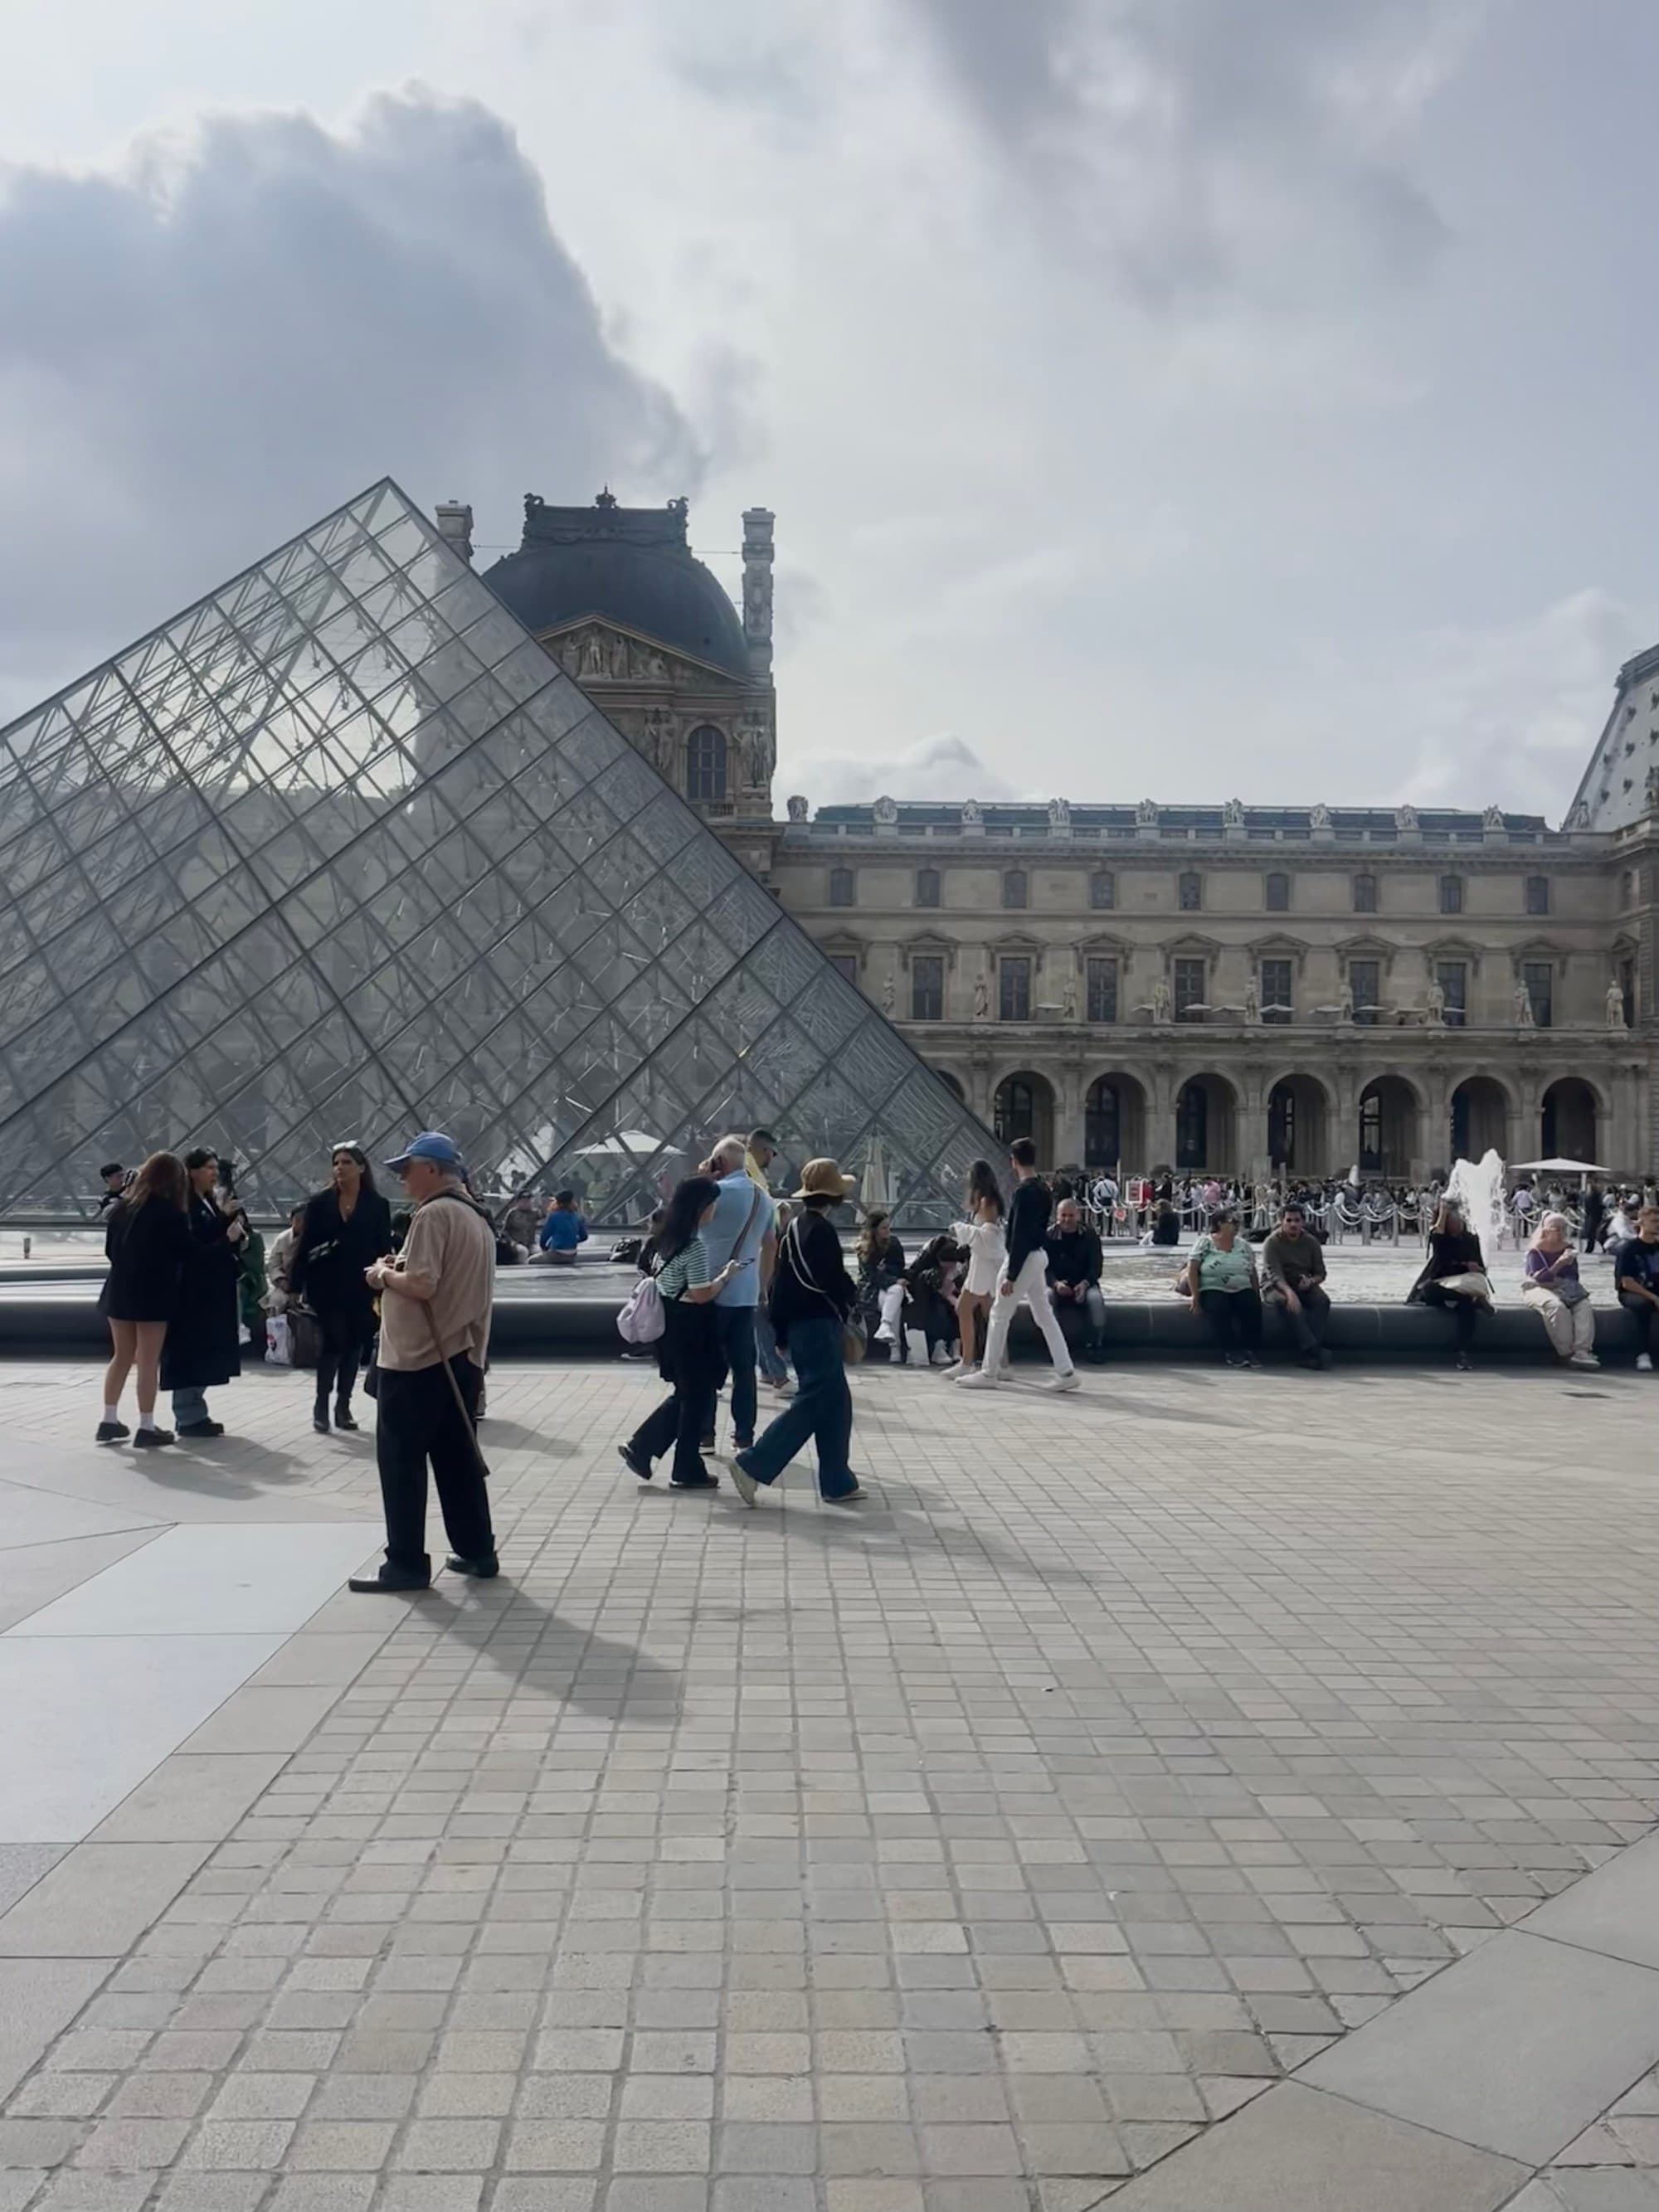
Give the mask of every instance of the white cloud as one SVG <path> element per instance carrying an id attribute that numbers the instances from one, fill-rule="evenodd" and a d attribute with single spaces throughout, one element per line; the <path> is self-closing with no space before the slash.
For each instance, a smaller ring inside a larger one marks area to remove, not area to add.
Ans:
<path id="1" fill-rule="evenodd" d="M 988 767 L 974 749 L 955 735 L 940 733 L 920 740 L 896 757 L 878 757 L 848 753 L 783 754 L 775 784 L 780 799 L 787 793 L 802 793 L 813 806 L 866 802 L 879 794 L 899 800 L 956 802 L 971 797 L 984 802 L 1010 800 L 1024 795 L 1000 773 Z"/>
<path id="2" fill-rule="evenodd" d="M 586 497 L 609 477 L 653 493 L 696 488 L 703 464 L 698 441 L 676 404 L 614 350 L 584 275 L 550 228 L 540 180 L 499 116 L 419 90 L 375 98 L 337 131 L 302 115 L 213 114 L 186 136 L 142 138 L 118 171 L 70 173 L 33 166 L 0 174 L 0 502 L 10 520 L 0 538 L 0 684 L 18 709 L 385 472 L 424 503 L 456 495 L 475 501 L 481 538 L 507 536 L 524 489 Z"/>

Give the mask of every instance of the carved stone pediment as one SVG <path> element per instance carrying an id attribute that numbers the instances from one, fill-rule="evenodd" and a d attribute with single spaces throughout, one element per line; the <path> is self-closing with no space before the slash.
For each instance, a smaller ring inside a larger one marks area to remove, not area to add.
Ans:
<path id="1" fill-rule="evenodd" d="M 601 688 L 612 684 L 676 690 L 706 690 L 714 686 L 737 693 L 744 688 L 729 672 L 693 659 L 642 634 L 611 623 L 585 618 L 542 635 L 540 641 L 578 683 Z"/>

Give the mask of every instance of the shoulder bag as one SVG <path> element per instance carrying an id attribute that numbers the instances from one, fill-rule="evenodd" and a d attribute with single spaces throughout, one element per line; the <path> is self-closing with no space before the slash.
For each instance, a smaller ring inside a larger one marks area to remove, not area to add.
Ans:
<path id="1" fill-rule="evenodd" d="M 854 1316 L 844 1315 L 833 1297 L 817 1283 L 804 1265 L 799 1238 L 799 1216 L 789 1224 L 784 1240 L 793 1272 L 802 1286 L 823 1298 L 840 1322 L 842 1329 L 842 1352 L 845 1364 L 856 1364 L 864 1359 L 867 1340 L 862 1322 Z"/>

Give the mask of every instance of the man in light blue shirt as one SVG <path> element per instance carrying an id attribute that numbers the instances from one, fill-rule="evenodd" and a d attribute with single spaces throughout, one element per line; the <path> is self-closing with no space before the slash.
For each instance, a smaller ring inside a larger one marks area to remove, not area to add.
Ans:
<path id="1" fill-rule="evenodd" d="M 745 1449 L 755 1438 L 757 1408 L 754 1316 L 764 1281 L 769 1279 L 775 1260 L 775 1204 L 745 1171 L 746 1142 L 741 1136 L 724 1138 L 709 1157 L 719 1189 L 714 1215 L 702 1231 L 711 1277 L 733 1258 L 738 1269 L 714 1301 L 715 1328 L 721 1356 L 731 1374 L 731 1403 L 736 1446 Z"/>

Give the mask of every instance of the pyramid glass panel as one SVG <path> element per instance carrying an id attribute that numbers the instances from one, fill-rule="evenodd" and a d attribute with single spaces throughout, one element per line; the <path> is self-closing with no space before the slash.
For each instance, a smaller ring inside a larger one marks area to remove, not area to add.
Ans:
<path id="1" fill-rule="evenodd" d="M 103 1160 L 210 1143 L 234 1162 L 248 1202 L 273 1213 L 325 1177 L 328 1148 L 349 1139 L 384 1157 L 419 1127 L 445 1127 L 466 1147 L 482 1194 L 574 1185 L 601 1223 L 635 1221 L 729 1129 L 766 1124 L 781 1142 L 780 1176 L 827 1152 L 916 1224 L 953 1218 L 969 1164 L 989 1135 L 444 543 L 394 484 L 381 483 L 0 733 L 0 1213 L 93 1214 Z"/>

